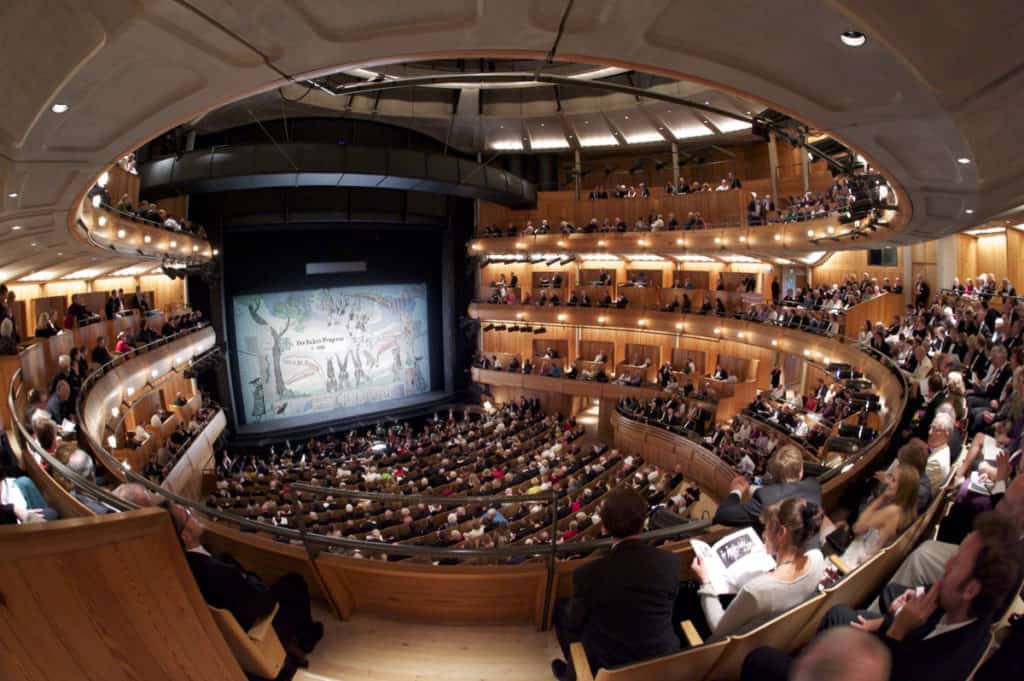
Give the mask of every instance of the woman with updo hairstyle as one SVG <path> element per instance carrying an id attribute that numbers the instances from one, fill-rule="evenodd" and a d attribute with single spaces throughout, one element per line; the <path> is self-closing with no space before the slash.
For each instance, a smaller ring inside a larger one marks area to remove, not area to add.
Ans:
<path id="1" fill-rule="evenodd" d="M 775 569 L 746 581 L 727 608 L 723 607 L 718 595 L 711 588 L 703 562 L 696 556 L 691 567 L 702 584 L 697 592 L 700 599 L 700 613 L 703 617 L 689 617 L 700 632 L 711 634 L 704 639 L 720 640 L 728 636 L 748 632 L 799 605 L 816 593 L 825 567 L 825 560 L 817 545 L 823 514 L 821 507 L 801 497 L 790 497 L 767 508 L 762 512 L 761 521 L 764 527 L 763 538 L 767 551 L 775 559 Z"/>

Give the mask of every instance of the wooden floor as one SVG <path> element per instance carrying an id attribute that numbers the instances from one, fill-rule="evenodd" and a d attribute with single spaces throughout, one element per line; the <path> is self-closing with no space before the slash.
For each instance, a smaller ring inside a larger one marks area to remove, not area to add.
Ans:
<path id="1" fill-rule="evenodd" d="M 347 681 L 362 680 L 385 681 L 542 681 L 553 678 L 550 671 L 550 660 L 561 656 L 554 632 L 539 632 L 531 625 L 469 626 L 447 626 L 406 622 L 357 612 L 349 621 L 340 621 L 321 608 L 316 614 L 325 624 L 325 637 L 310 656 L 310 667 L 295 674 L 295 681 Z"/>

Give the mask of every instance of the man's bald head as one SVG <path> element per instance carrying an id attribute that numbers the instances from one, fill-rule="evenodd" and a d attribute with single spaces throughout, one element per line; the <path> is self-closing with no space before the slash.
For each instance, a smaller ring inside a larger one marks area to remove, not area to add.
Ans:
<path id="1" fill-rule="evenodd" d="M 839 627 L 827 631 L 815 639 L 794 662 L 790 677 L 791 681 L 885 681 L 890 676 L 891 660 L 888 650 L 875 636 L 850 627 Z"/>

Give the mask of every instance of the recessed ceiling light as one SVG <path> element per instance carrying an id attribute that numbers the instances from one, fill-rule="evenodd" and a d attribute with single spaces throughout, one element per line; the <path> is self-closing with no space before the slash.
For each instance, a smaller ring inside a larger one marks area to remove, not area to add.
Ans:
<path id="1" fill-rule="evenodd" d="M 974 213 L 974 209 L 967 208 L 969 209 L 965 209 L 965 213 L 969 215 Z"/>
<path id="2" fill-rule="evenodd" d="M 752 112 L 750 111 L 746 111 L 746 115 L 752 115 Z"/>
<path id="3" fill-rule="evenodd" d="M 500 129 L 503 129 L 505 125 L 501 124 L 499 126 Z"/>
<path id="4" fill-rule="evenodd" d="M 629 120 L 629 115 L 626 115 L 624 116 L 625 120 Z"/>
<path id="5" fill-rule="evenodd" d="M 69 105 L 61 103 L 56 103 L 51 106 L 51 111 L 55 113 L 60 114 L 67 112 L 69 109 Z"/>
<path id="6" fill-rule="evenodd" d="M 57 255 L 59 256 L 63 256 L 63 252 L 58 252 Z"/>
<path id="7" fill-rule="evenodd" d="M 17 198 L 18 194 L 17 192 L 11 192 L 7 194 L 9 198 Z"/>
<path id="8" fill-rule="evenodd" d="M 545 127 L 545 123 L 541 122 L 543 123 L 540 123 L 540 127 Z"/>
<path id="9" fill-rule="evenodd" d="M 589 125 L 589 121 L 587 120 L 585 120 L 584 123 L 585 125 Z"/>
<path id="10" fill-rule="evenodd" d="M 32 242 L 31 245 L 32 247 L 36 247 L 37 245 L 37 243 L 36 242 Z"/>
<path id="11" fill-rule="evenodd" d="M 20 225 L 13 225 L 11 229 L 13 230 L 11 231 L 18 231 L 22 229 L 22 226 Z"/>
<path id="12" fill-rule="evenodd" d="M 851 47 L 859 47 L 864 45 L 866 41 L 866 37 L 861 31 L 846 31 L 841 34 L 841 40 L 844 45 Z"/>
<path id="13" fill-rule="evenodd" d="M 967 165 L 971 163 L 971 159 L 970 159 L 966 157 L 961 157 L 957 159 L 958 164 Z"/>
<path id="14" fill-rule="evenodd" d="M 706 100 L 704 102 L 705 105 L 710 105 L 710 102 Z"/>

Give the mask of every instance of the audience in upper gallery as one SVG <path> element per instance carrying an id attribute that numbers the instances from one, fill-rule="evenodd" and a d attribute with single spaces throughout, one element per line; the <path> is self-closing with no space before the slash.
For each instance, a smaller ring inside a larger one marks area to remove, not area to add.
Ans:
<path id="1" fill-rule="evenodd" d="M 89 196 L 100 196 L 102 206 L 132 220 L 141 220 L 158 227 L 171 231 L 192 234 L 203 239 L 207 238 L 205 230 L 202 226 L 185 219 L 169 215 L 165 209 L 160 208 L 156 202 L 140 201 L 137 209 L 133 204 L 128 194 L 123 194 L 116 205 L 112 205 L 112 199 L 106 189 L 96 185 L 90 192 Z"/>
<path id="2" fill-rule="evenodd" d="M 582 642 L 591 671 L 616 667 L 677 652 L 681 644 L 675 632 L 673 610 L 679 588 L 680 560 L 678 555 L 649 546 L 636 538 L 642 531 L 649 509 L 643 497 L 631 491 L 617 490 L 607 495 L 601 513 L 602 523 L 615 543 L 608 555 L 580 566 L 573 573 L 573 596 L 556 603 L 553 618 L 554 628 L 565 659 L 554 659 L 551 664 L 553 675 L 561 681 L 573 681 L 576 677 L 569 646 L 575 641 Z"/>

